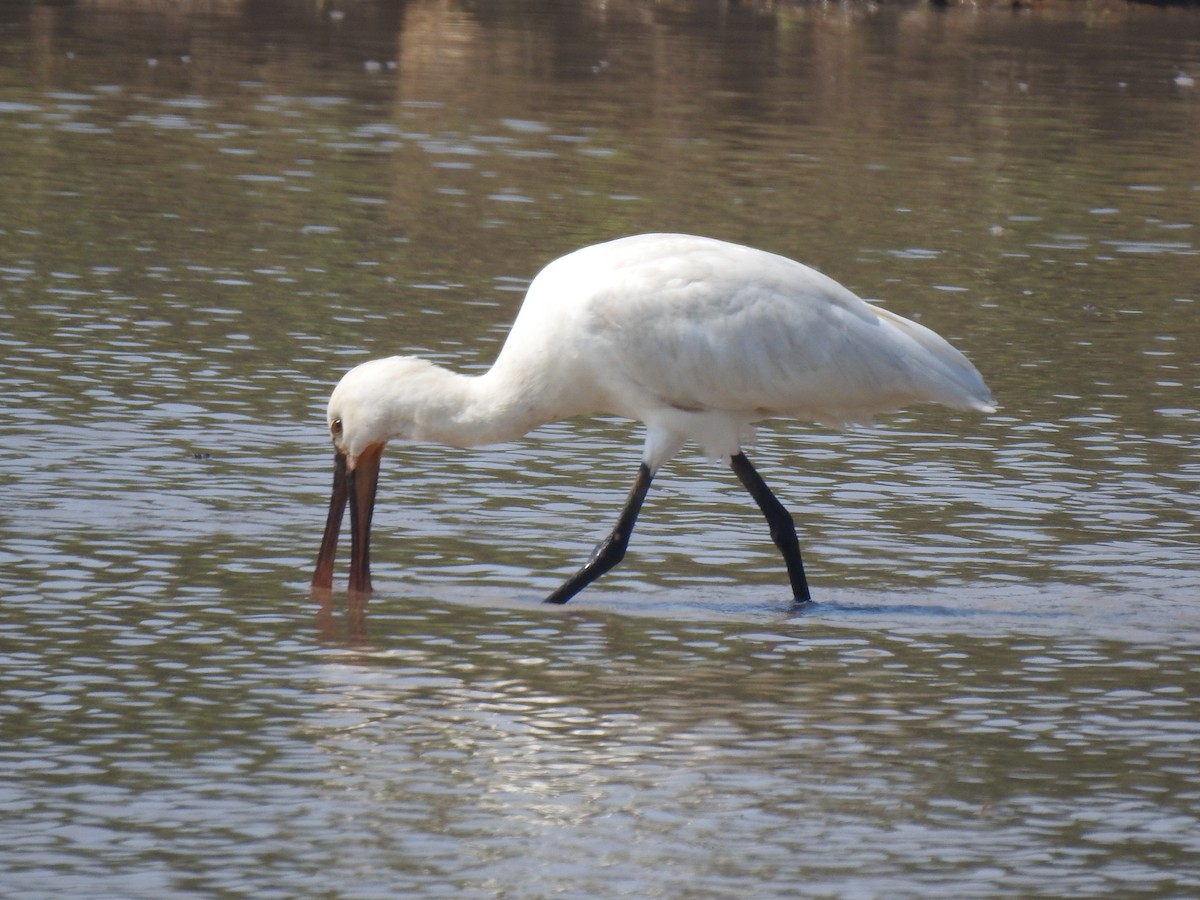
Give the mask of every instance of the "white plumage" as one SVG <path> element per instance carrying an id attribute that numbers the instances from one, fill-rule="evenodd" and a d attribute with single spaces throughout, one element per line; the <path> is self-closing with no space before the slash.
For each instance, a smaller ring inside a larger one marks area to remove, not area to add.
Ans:
<path id="1" fill-rule="evenodd" d="M 864 301 L 828 277 L 784 257 L 710 238 L 652 233 L 579 249 L 553 262 L 534 279 L 499 356 L 489 371 L 477 377 L 457 374 L 410 356 L 369 361 L 346 374 L 331 396 L 327 414 L 336 453 L 334 496 L 313 583 L 318 588 L 331 588 L 334 553 L 346 496 L 353 496 L 351 591 L 369 592 L 369 524 L 381 450 L 391 440 L 474 446 L 517 438 L 544 423 L 583 414 L 609 413 L 645 422 L 646 438 L 639 475 L 617 527 L 578 574 L 547 599 L 562 603 L 620 560 L 653 473 L 691 439 L 712 458 L 726 458 L 763 510 L 788 567 L 796 600 L 808 600 L 808 590 L 790 518 L 741 452 L 758 420 L 783 416 L 837 426 L 864 421 L 914 402 L 936 402 L 959 410 L 993 411 L 991 395 L 978 372 L 960 352 L 931 330 Z"/>

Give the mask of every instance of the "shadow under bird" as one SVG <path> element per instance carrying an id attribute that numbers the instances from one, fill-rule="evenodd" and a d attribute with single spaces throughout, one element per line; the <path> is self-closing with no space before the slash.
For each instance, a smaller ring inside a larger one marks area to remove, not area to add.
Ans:
<path id="1" fill-rule="evenodd" d="M 861 423 L 914 402 L 933 402 L 963 411 L 994 412 L 992 396 L 974 365 L 932 330 L 864 301 L 826 275 L 782 256 L 713 239 L 676 234 L 646 234 L 586 247 L 549 263 L 533 281 L 494 365 L 482 375 L 461 375 L 413 356 L 369 360 L 348 372 L 333 391 L 326 414 L 335 452 L 333 495 L 311 585 L 331 589 L 336 549 L 346 504 L 351 511 L 350 593 L 370 593 L 369 541 L 382 453 L 388 441 L 476 446 L 512 440 L 547 422 L 603 412 L 645 423 L 645 440 L 640 467 L 616 525 L 580 569 L 545 599 L 562 604 L 621 561 L 655 472 L 690 440 L 710 457 L 724 459 L 760 508 L 784 560 L 795 601 L 808 601 L 811 596 L 792 519 L 743 452 L 758 421 L 781 416 L 834 426 Z"/>

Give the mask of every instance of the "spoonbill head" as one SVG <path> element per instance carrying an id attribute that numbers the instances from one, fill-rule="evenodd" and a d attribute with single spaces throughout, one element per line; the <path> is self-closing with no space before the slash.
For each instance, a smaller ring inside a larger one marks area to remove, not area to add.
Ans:
<path id="1" fill-rule="evenodd" d="M 383 448 L 390 441 L 468 447 L 516 439 L 541 424 L 584 414 L 608 413 L 644 422 L 647 432 L 637 476 L 615 527 L 580 570 L 546 599 L 561 604 L 620 561 L 654 475 L 687 441 L 696 441 L 710 458 L 724 458 L 765 515 L 772 538 L 784 559 L 795 601 L 807 601 L 810 594 L 792 519 L 742 451 L 758 421 L 784 416 L 836 426 L 865 421 L 915 402 L 935 402 L 963 411 L 993 412 L 992 396 L 972 363 L 932 330 L 864 301 L 833 280 L 797 262 L 766 252 L 703 237 L 652 233 L 582 248 L 549 264 L 534 279 L 498 357 L 488 372 L 469 377 L 412 356 L 375 359 L 349 370 L 331 394 L 326 417 L 336 457 L 329 513 L 311 584 L 318 589 L 332 588 L 336 548 L 346 505 L 351 508 L 350 592 L 370 593 L 370 530 Z"/>

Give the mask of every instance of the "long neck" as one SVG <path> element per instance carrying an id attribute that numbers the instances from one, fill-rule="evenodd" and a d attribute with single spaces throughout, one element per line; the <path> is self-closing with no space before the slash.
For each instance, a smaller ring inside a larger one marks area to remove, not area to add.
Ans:
<path id="1" fill-rule="evenodd" d="M 423 442 L 433 442 L 465 447 L 496 443 L 517 439 L 532 429 L 556 417 L 555 412 L 540 404 L 535 392 L 511 381 L 495 370 L 476 376 L 460 374 L 431 364 L 417 375 L 404 381 L 396 398 L 398 404 L 412 424 L 411 439 Z"/>

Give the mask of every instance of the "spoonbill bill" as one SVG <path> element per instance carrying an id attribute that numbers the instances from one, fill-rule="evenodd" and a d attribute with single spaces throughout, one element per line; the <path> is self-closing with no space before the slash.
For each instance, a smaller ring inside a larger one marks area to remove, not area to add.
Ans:
<path id="1" fill-rule="evenodd" d="M 614 527 L 581 568 L 545 599 L 562 604 L 621 561 L 655 473 L 690 439 L 712 458 L 725 460 L 767 519 L 770 535 L 783 556 L 795 602 L 811 599 L 793 520 L 743 452 L 757 421 L 783 416 L 834 426 L 861 423 L 914 402 L 934 402 L 962 411 L 994 412 L 992 396 L 974 365 L 932 330 L 863 300 L 827 276 L 786 257 L 718 240 L 678 234 L 646 234 L 586 247 L 551 262 L 533 280 L 497 359 L 487 373 L 458 374 L 419 358 L 398 356 L 367 361 L 346 373 L 331 395 L 326 415 L 335 453 L 332 496 L 311 585 L 330 590 L 343 512 L 349 502 L 351 514 L 350 593 L 370 593 L 369 541 L 382 453 L 389 440 L 473 447 L 516 439 L 543 423 L 587 414 L 608 413 L 645 423 L 644 448 L 633 486 Z"/>

